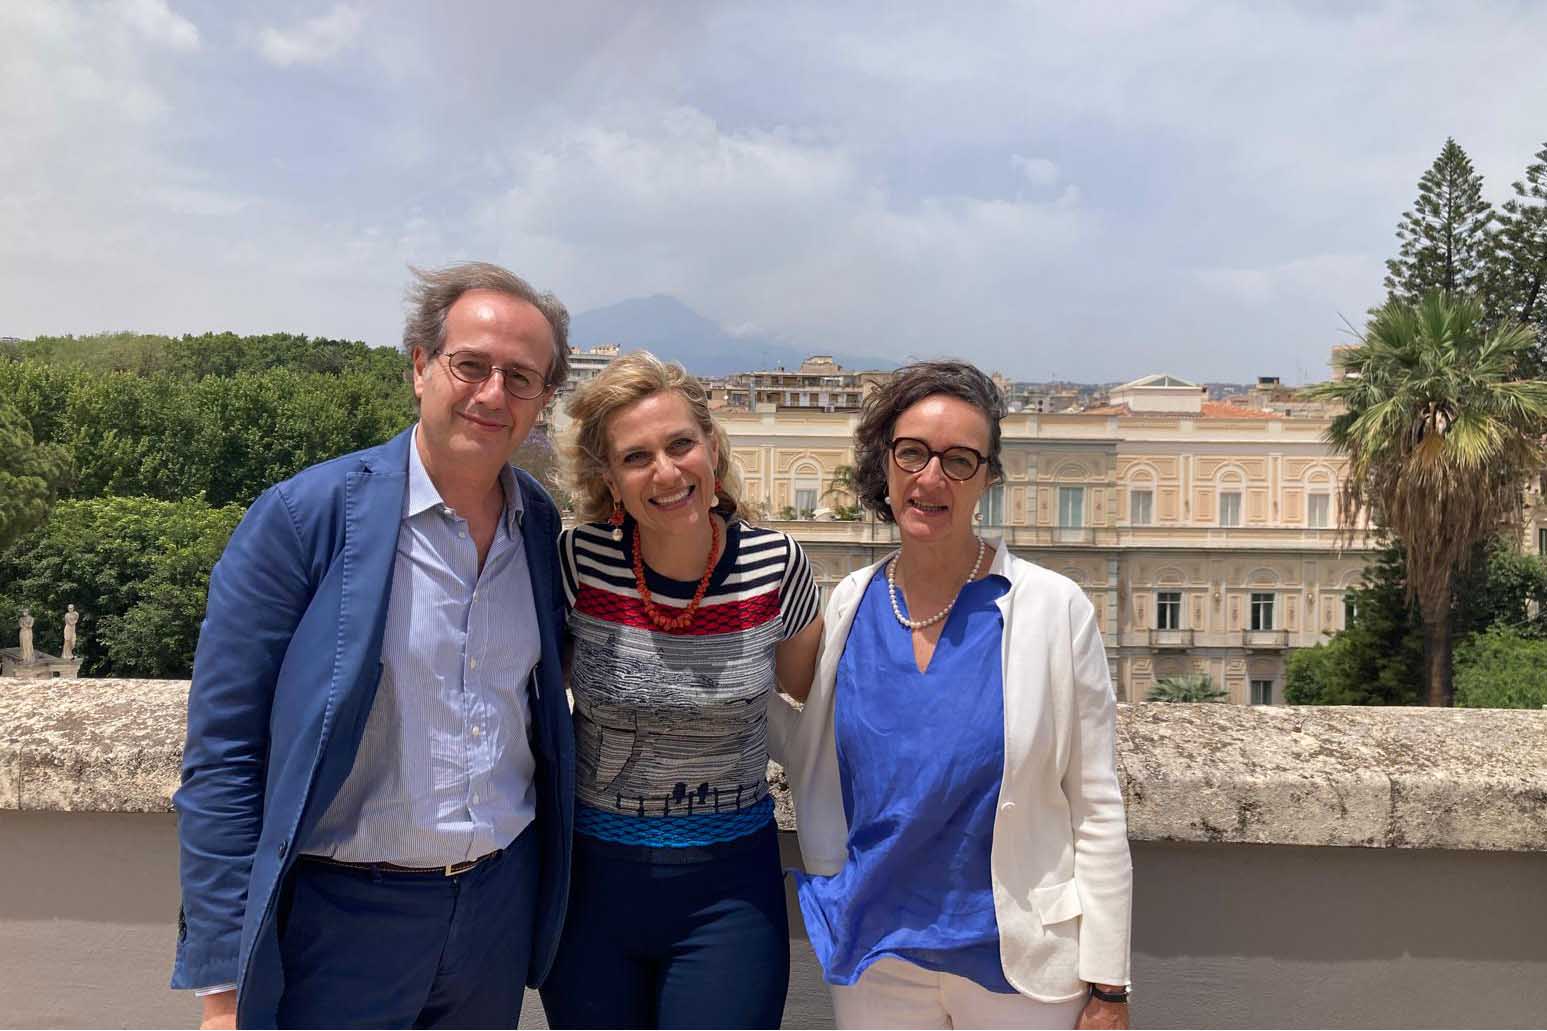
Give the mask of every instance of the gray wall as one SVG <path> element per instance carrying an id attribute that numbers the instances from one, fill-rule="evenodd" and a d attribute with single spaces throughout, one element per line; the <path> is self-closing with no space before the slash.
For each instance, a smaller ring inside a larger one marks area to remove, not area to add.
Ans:
<path id="1" fill-rule="evenodd" d="M 1358 848 L 1134 843 L 1135 881 L 1134 942 L 1135 1022 L 1147 1027 L 1413 1027 L 1542 1027 L 1547 1020 L 1547 854 Z"/>
<path id="2" fill-rule="evenodd" d="M 1547 1020 L 1547 854 L 1240 845 L 1181 845 L 1135 842 L 1134 1022 L 1145 1027 L 1531 1027 Z M 175 822 L 169 814 L 0 812 L 0 1027 L 195 1026 L 197 1001 L 167 989 L 177 910 Z M 831 1027 L 830 1008 L 808 945 L 796 937 L 786 1027 Z M 522 1024 L 542 1027 L 540 1007 L 532 997 Z M 794 863 L 791 835 L 784 835 L 787 862 Z"/>

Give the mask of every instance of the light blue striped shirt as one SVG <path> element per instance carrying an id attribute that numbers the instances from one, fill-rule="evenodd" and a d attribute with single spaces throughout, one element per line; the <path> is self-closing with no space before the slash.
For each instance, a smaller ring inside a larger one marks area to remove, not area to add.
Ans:
<path id="1" fill-rule="evenodd" d="M 528 736 L 531 720 L 528 682 L 541 653 L 534 600 L 520 528 L 521 498 L 513 470 L 507 465 L 500 476 L 507 504 L 481 572 L 466 521 L 445 505 L 418 457 L 417 432 L 409 450 L 407 491 L 398 540 L 382 650 L 382 675 L 351 773 L 300 851 L 353 862 L 385 862 L 425 868 L 470 860 L 510 844 L 535 818 L 534 759 Z"/>

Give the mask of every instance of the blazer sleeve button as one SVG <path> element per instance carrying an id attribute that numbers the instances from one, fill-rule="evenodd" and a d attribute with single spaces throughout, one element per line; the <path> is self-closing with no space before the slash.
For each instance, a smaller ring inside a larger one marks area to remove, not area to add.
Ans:
<path id="1" fill-rule="evenodd" d="M 277 854 L 279 858 L 283 859 L 287 853 L 288 841 L 281 841 L 277 847 Z"/>

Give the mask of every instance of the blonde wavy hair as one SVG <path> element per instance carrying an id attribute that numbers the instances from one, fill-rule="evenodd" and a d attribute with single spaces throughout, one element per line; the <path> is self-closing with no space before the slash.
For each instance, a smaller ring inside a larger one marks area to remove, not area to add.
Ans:
<path id="1" fill-rule="evenodd" d="M 685 400 L 704 438 L 713 443 L 717 455 L 714 472 L 720 483 L 718 513 L 729 520 L 736 515 L 742 486 L 731 459 L 729 438 L 710 412 L 706 388 L 677 362 L 666 362 L 644 349 L 615 359 L 598 376 L 578 387 L 565 407 L 573 425 L 564 448 L 579 519 L 586 522 L 606 522 L 613 510 L 613 499 L 604 477 L 610 452 L 609 425 L 612 416 L 625 407 L 661 392 L 674 392 Z"/>

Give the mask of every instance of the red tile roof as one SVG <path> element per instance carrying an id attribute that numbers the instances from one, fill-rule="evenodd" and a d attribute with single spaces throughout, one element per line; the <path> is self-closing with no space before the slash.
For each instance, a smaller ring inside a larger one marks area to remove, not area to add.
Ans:
<path id="1" fill-rule="evenodd" d="M 1274 413 L 1258 409 L 1245 408 L 1222 402 L 1203 401 L 1202 406 L 1202 417 L 1207 418 L 1257 419 L 1271 420 L 1280 417 Z"/>

